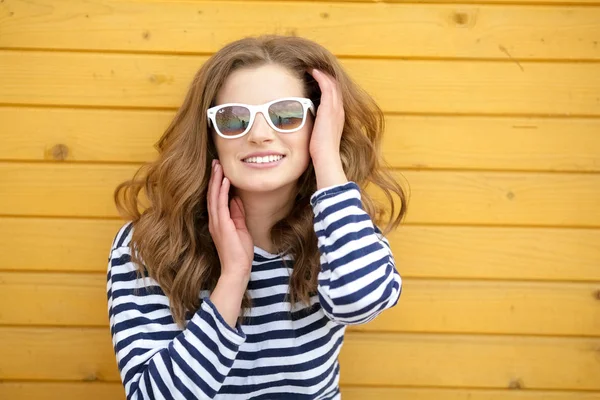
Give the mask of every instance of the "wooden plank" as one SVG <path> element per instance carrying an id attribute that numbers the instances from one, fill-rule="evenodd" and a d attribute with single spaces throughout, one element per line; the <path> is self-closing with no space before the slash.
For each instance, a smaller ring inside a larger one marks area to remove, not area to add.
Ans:
<path id="1" fill-rule="evenodd" d="M 119 215 L 113 202 L 113 191 L 117 184 L 132 177 L 138 167 L 127 165 L 99 165 L 37 164 L 4 163 L 0 165 L 0 193 L 12 193 L 9 197 L 3 196 L 0 200 L 0 207 L 3 213 L 10 215 L 22 215 L 115 217 Z M 27 199 L 31 195 L 36 197 Z"/>
<path id="2" fill-rule="evenodd" d="M 436 278 L 456 278 L 548 280 L 600 281 L 600 245 L 600 229 L 574 229 L 486 227 L 430 226 L 402 226 L 388 236 L 400 270 L 405 277 Z"/>
<path id="3" fill-rule="evenodd" d="M 476 4 L 528 4 L 543 5 L 547 4 L 574 5 L 592 5 L 599 4 L 597 0 L 569 0 L 565 1 L 557 0 L 465 0 L 460 3 L 469 4 L 473 3 Z M 315 2 L 332 3 L 374 3 L 378 4 L 387 3 L 406 3 L 406 0 L 314 0 Z M 445 4 L 450 3 L 455 4 L 457 0 L 437 0 L 433 1 L 427 0 L 414 0 L 414 4 Z M 277 1 L 292 2 L 299 0 L 279 0 Z M 274 2 L 274 0 L 254 0 L 257 1 Z M 223 0 L 205 0 L 208 1 L 219 2 Z"/>
<path id="4" fill-rule="evenodd" d="M 0 149 L 0 160 L 28 160 L 120 162 L 145 162 L 156 158 L 157 152 L 154 146 L 175 114 L 173 111 L 138 111 L 83 109 L 0 107 L 0 117 L 4 128 L 0 130 L 0 140 L 3 144 Z"/>
<path id="5" fill-rule="evenodd" d="M 484 224 L 503 225 L 598 226 L 600 221 L 600 209 L 597 204 L 600 197 L 600 175 L 594 175 L 529 173 L 447 172 L 408 171 L 403 173 L 404 181 L 400 179 L 400 173 L 396 173 L 397 179 L 410 187 L 410 200 L 406 222 L 413 223 Z M 560 190 L 565 196 L 558 195 Z"/>
<path id="6" fill-rule="evenodd" d="M 561 392 L 526 390 L 513 390 L 519 388 L 514 386 L 503 390 L 460 389 L 416 388 L 390 388 L 368 387 L 358 387 L 342 386 L 342 390 L 343 400 L 361 400 L 366 399 L 389 400 L 465 400 L 600 400 L 600 393 L 596 392 Z"/>
<path id="7" fill-rule="evenodd" d="M 387 162 L 394 168 L 436 168 L 508 170 L 572 171 L 599 172 L 600 166 L 600 119 L 558 119 L 502 117 L 416 116 L 386 115 L 386 129 L 382 150 Z M 0 159 L 9 160 L 103 161 L 118 162 L 144 162 L 156 158 L 155 145 L 174 115 L 174 111 L 71 109 L 14 107 L 0 107 L 0 119 L 6 129 L 0 130 Z"/>
<path id="8" fill-rule="evenodd" d="M 600 8 L 577 8 L 566 6 L 518 6 L 434 4 L 390 4 L 342 3 L 338 4 L 248 1 L 243 3 L 228 1 L 159 1 L 147 2 L 106 0 L 93 2 L 37 0 L 33 1 L 12 1 L 10 7 L 5 8 L 0 43 L 2 48 L 69 49 L 193 53 L 214 53 L 227 43 L 246 36 L 272 33 L 302 36 L 322 44 L 336 55 L 394 57 L 429 57 L 513 59 L 600 59 L 600 24 Z"/>
<path id="9" fill-rule="evenodd" d="M 396 170 L 395 175 L 411 197 L 406 223 L 522 225 L 547 225 L 600 227 L 600 209 L 597 202 L 600 197 L 600 175 L 595 174 L 523 173 L 427 171 L 408 171 L 401 174 Z M 118 217 L 113 201 L 113 191 L 117 184 L 132 177 L 138 167 L 131 165 L 113 165 L 33 164 L 11 163 L 0 163 L 0 192 L 12 194 L 0 197 L 0 209 L 6 215 L 102 217 Z M 380 195 L 372 189 L 374 196 Z"/>
<path id="10" fill-rule="evenodd" d="M 398 264 L 404 278 L 458 278 L 475 279 L 600 281 L 600 246 L 600 230 L 582 229 L 428 226 L 406 225 L 388 235 Z M 0 260 L 0 270 L 25 271 L 53 271 L 106 272 L 106 260 L 111 242 L 124 221 L 47 218 L 19 218 L 5 217 L 0 219 L 0 253 L 4 255 Z"/>
<path id="11" fill-rule="evenodd" d="M 341 384 L 376 386 L 424 386 L 486 388 L 499 389 L 517 383 L 528 389 L 556 389 L 599 390 L 600 361 L 597 354 L 600 343 L 599 338 L 556 338 L 456 335 L 400 334 L 378 334 L 350 332 L 346 334 L 345 344 L 339 360 L 342 366 Z M 31 328 L 1 327 L 0 332 L 0 349 L 3 355 L 0 361 L 0 380 L 96 380 L 117 382 L 119 378 L 108 330 L 96 328 Z"/>
<path id="12" fill-rule="evenodd" d="M 502 282 L 423 280 L 404 279 L 403 291 L 399 304 L 381 315 L 369 324 L 353 327 L 353 330 L 377 332 L 416 332 L 512 334 L 600 336 L 600 284 L 589 284 Z"/>
<path id="13" fill-rule="evenodd" d="M 421 280 L 405 278 L 403 293 L 399 305 L 385 312 L 371 323 L 350 328 L 350 330 L 380 332 L 416 332 L 560 335 L 600 336 L 600 303 L 597 295 L 600 291 L 600 284 L 543 283 Z M 0 277 L 0 303 L 15 305 L 0 313 L 0 325 L 104 326 L 108 323 L 106 299 L 106 274 L 17 273 L 1 272 Z"/>
<path id="14" fill-rule="evenodd" d="M 108 318 L 106 288 L 106 273 L 82 274 L 48 273 L 15 273 L 1 272 L 0 277 L 0 300 L 7 304 L 11 303 L 15 306 L 5 309 L 0 315 L 0 325 L 48 325 L 57 326 L 61 325 L 94 326 L 99 326 L 103 327 L 108 325 Z"/>
<path id="15" fill-rule="evenodd" d="M 342 368 L 341 383 L 359 385 L 466 387 L 507 388 L 516 385 L 530 389 L 574 389 L 599 390 L 600 360 L 598 356 L 599 339 L 570 339 L 527 337 L 466 336 L 411 334 L 348 334 L 340 358 Z"/>
<path id="16" fill-rule="evenodd" d="M 96 272 L 106 272 L 108 258 L 112 241 L 124 222 L 120 220 L 59 219 L 49 218 L 15 218 L 7 217 L 0 219 L 0 251 L 5 257 L 0 258 L 0 270 L 20 270 Z"/>
<path id="17" fill-rule="evenodd" d="M 384 400 L 438 400 L 442 399 L 447 400 L 600 400 L 600 392 L 561 392 L 526 390 L 528 391 L 516 390 L 456 389 L 408 388 L 393 388 L 342 386 L 341 390 L 344 399 L 355 400 L 373 399 Z M 9 399 L 64 400 L 85 400 L 125 399 L 124 389 L 120 383 L 86 382 L 6 382 L 0 382 L 0 398 Z"/>
<path id="18" fill-rule="evenodd" d="M 50 400 L 104 400 L 108 399 L 115 400 L 125 400 L 125 392 L 121 383 L 87 382 L 15 382 L 5 381 L 0 383 L 0 398 L 12 400 L 21 399 Z"/>
<path id="19" fill-rule="evenodd" d="M 111 336 L 108 328 L 40 328 L 0 327 L 0 346 L 3 356 L 0 360 L 0 380 L 46 380 L 105 381 L 119 382 L 120 380 L 111 341 Z"/>
<path id="20" fill-rule="evenodd" d="M 370 59 L 346 59 L 341 61 L 345 69 L 366 91 L 370 92 L 385 112 L 472 114 L 518 114 L 551 116 L 600 115 L 600 76 L 597 65 L 593 63 L 486 62 L 464 61 L 414 61 Z M 204 56 L 74 53 L 32 51 L 0 51 L 0 103 L 75 106 L 150 107 L 179 107 L 196 70 L 207 60 Z"/>
<path id="21" fill-rule="evenodd" d="M 600 172 L 600 119 L 564 119 L 497 117 L 395 116 L 387 116 L 385 132 L 382 149 L 386 161 L 395 168 L 487 169 L 492 170 L 588 171 Z"/>

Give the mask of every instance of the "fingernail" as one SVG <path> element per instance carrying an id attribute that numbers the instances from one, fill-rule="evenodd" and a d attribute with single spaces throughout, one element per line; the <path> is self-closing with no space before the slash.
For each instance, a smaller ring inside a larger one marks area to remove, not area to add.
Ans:
<path id="1" fill-rule="evenodd" d="M 216 161 L 216 159 L 213 159 L 212 161 L 212 165 L 214 168 Z"/>

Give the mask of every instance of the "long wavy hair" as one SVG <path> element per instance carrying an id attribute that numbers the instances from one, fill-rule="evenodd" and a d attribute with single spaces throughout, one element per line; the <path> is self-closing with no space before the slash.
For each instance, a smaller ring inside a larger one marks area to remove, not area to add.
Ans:
<path id="1" fill-rule="evenodd" d="M 344 170 L 348 179 L 357 183 L 361 189 L 363 207 L 379 227 L 385 222 L 384 234 L 397 227 L 405 215 L 407 204 L 405 192 L 385 167 L 379 149 L 384 129 L 384 114 L 371 97 L 350 79 L 334 55 L 317 43 L 300 37 L 267 35 L 258 37 L 248 37 L 228 44 L 207 60 L 196 73 L 183 102 L 167 129 L 157 143 L 158 157 L 140 168 L 131 179 L 118 185 L 114 193 L 115 204 L 122 217 L 134 223 L 131 244 L 132 261 L 139 267 L 138 273 L 154 278 L 169 299 L 173 318 L 181 326 L 185 326 L 186 314 L 195 312 L 200 304 L 200 290 L 213 291 L 221 271 L 218 254 L 208 229 L 207 193 L 212 160 L 218 156 L 207 121 L 206 110 L 213 105 L 218 92 L 231 72 L 240 68 L 257 67 L 271 62 L 284 67 L 304 82 L 305 94 L 318 108 L 321 94 L 317 82 L 306 71 L 313 68 L 329 73 L 339 82 L 343 97 L 345 116 L 340 152 Z M 289 301 L 308 303 L 317 288 L 317 277 L 320 267 L 317 240 L 313 225 L 313 214 L 309 199 L 317 188 L 312 162 L 298 181 L 296 198 L 291 212 L 271 228 L 271 239 L 279 254 L 289 255 L 294 259 L 289 290 Z M 379 203 L 363 189 L 370 184 L 383 195 Z M 245 311 L 251 307 L 251 300 L 246 292 L 241 306 Z"/>

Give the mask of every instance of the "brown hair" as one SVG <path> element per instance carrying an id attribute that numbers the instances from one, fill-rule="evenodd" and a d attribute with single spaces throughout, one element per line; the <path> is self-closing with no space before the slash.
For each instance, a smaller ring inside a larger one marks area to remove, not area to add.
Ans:
<path id="1" fill-rule="evenodd" d="M 157 159 L 142 166 L 131 179 L 118 185 L 113 195 L 119 213 L 134 224 L 131 246 L 132 261 L 156 280 L 169 299 L 174 320 L 184 326 L 186 313 L 196 311 L 200 304 L 199 291 L 214 289 L 220 274 L 219 258 L 208 229 L 207 192 L 212 160 L 217 154 L 208 126 L 206 110 L 212 106 L 218 92 L 231 72 L 242 67 L 255 67 L 270 63 L 285 67 L 304 82 L 306 94 L 319 107 L 320 93 L 318 84 L 306 70 L 315 68 L 328 73 L 338 80 L 343 95 L 345 119 L 340 151 L 344 170 L 348 179 L 357 183 L 361 189 L 363 206 L 377 225 L 387 215 L 386 233 L 398 226 L 406 212 L 407 200 L 402 188 L 384 167 L 379 151 L 384 125 L 383 113 L 371 97 L 354 83 L 343 69 L 334 55 L 317 43 L 298 37 L 266 35 L 258 37 L 248 37 L 228 44 L 207 60 L 195 75 L 183 103 L 156 146 L 159 153 Z M 320 267 L 317 241 L 313 226 L 313 214 L 309 201 L 316 188 L 316 177 L 311 163 L 298 181 L 296 199 L 291 213 L 272 227 L 271 238 L 279 253 L 291 255 L 294 261 L 290 285 L 290 300 L 307 302 L 317 288 L 317 277 Z M 383 192 L 387 208 L 376 202 L 363 189 L 370 183 Z M 242 304 L 245 310 L 252 305 L 247 293 Z M 392 193 L 401 200 L 398 208 Z M 143 195 L 150 204 L 143 207 Z"/>

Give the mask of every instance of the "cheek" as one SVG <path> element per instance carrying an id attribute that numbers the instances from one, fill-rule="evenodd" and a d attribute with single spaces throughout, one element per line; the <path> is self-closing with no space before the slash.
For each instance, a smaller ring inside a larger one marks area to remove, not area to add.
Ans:
<path id="1" fill-rule="evenodd" d="M 235 152 L 234 143 L 230 143 L 233 142 L 222 138 L 215 138 L 214 140 L 216 151 L 217 149 L 217 154 L 219 161 L 223 167 L 226 174 L 228 172 L 229 166 L 232 162 L 234 158 Z"/>
<path id="2" fill-rule="evenodd" d="M 307 164 L 310 158 L 309 145 L 310 147 L 311 130 L 305 130 L 307 131 L 302 130 L 302 134 L 295 138 L 294 144 L 293 144 L 297 159 L 302 161 L 302 162 Z"/>
<path id="3" fill-rule="evenodd" d="M 313 123 L 312 119 L 309 119 L 306 123 L 302 130 L 299 131 L 299 142 L 300 142 L 299 146 L 306 149 L 307 152 L 310 144 L 310 140 L 312 135 Z"/>

